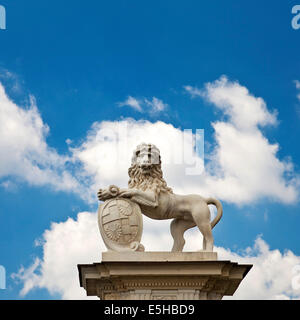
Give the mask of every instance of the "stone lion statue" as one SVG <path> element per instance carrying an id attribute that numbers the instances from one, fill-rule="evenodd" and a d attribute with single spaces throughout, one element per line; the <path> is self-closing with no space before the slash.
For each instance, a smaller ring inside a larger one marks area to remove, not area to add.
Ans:
<path id="1" fill-rule="evenodd" d="M 203 251 L 213 251 L 214 242 L 212 232 L 213 227 L 218 223 L 222 216 L 222 205 L 217 199 L 211 198 L 205 198 L 195 194 L 189 195 L 180 195 L 174 194 L 171 188 L 167 186 L 162 174 L 160 151 L 155 145 L 143 143 L 138 145 L 133 154 L 131 166 L 128 171 L 129 176 L 128 189 L 123 189 L 113 186 L 107 189 L 100 189 L 98 193 L 98 199 L 104 201 L 113 198 L 127 198 L 139 205 L 143 214 L 153 219 L 160 220 L 173 219 L 170 226 L 171 234 L 174 240 L 172 252 L 182 252 L 185 243 L 184 236 L 184 232 L 189 229 L 197 226 L 203 235 Z M 208 205 L 210 204 L 216 205 L 217 211 L 217 215 L 211 223 L 210 211 Z"/>

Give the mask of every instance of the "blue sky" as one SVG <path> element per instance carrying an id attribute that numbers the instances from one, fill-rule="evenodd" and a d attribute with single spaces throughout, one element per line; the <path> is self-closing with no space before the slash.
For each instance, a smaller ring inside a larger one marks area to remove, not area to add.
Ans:
<path id="1" fill-rule="evenodd" d="M 166 167 L 166 180 L 174 183 L 178 190 L 214 191 L 224 205 L 224 217 L 214 231 L 216 246 L 241 256 L 244 248 L 258 246 L 258 262 L 262 268 L 265 257 L 279 252 L 278 265 L 292 267 L 300 262 L 299 227 L 299 175 L 300 97 L 300 71 L 300 30 L 294 30 L 291 25 L 293 7 L 298 1 L 253 1 L 245 3 L 240 1 L 108 1 L 74 0 L 71 4 L 66 1 L 0 0 L 7 12 L 7 30 L 0 30 L 0 81 L 7 95 L 6 110 L 0 116 L 5 124 L 6 118 L 24 120 L 24 133 L 21 127 L 13 129 L 21 136 L 2 130 L 0 169 L 0 262 L 7 270 L 7 290 L 0 290 L 0 299 L 48 299 L 76 297 L 65 289 L 66 284 L 51 283 L 51 273 L 47 267 L 48 252 L 47 241 L 54 241 L 51 235 L 61 235 L 58 226 L 67 231 L 72 222 L 81 230 L 78 213 L 83 212 L 93 220 L 98 201 L 79 195 L 86 191 L 92 193 L 103 184 L 116 181 L 125 182 L 121 169 L 113 173 L 111 179 L 102 176 L 103 168 L 93 164 L 89 153 L 96 131 L 100 132 L 106 121 L 113 125 L 131 118 L 131 125 L 149 129 L 148 140 L 160 127 L 166 134 L 161 136 L 162 143 L 168 144 L 168 134 L 186 129 L 205 129 L 205 162 L 210 164 L 212 153 L 224 144 L 216 139 L 217 128 L 212 125 L 218 122 L 236 128 L 243 127 L 245 123 L 231 120 L 248 102 L 250 106 L 249 119 L 258 111 L 264 113 L 251 132 L 251 138 L 267 143 L 263 148 L 267 153 L 265 157 L 258 149 L 250 155 L 258 164 L 240 170 L 251 168 L 256 178 L 251 186 L 236 173 L 237 183 L 236 198 L 226 195 L 216 187 L 206 188 L 214 179 L 203 182 L 199 176 L 199 190 L 193 179 L 188 178 L 185 186 L 176 179 L 175 171 Z M 260 298 L 300 297 L 299 292 L 292 292 L 290 286 L 292 270 L 281 285 L 274 286 Z M 243 150 L 234 148 L 226 168 L 232 170 L 234 159 Z M 33 136 L 38 136 L 36 143 L 23 152 L 23 140 L 28 142 Z M 90 257 L 79 254 L 72 264 L 85 263 Z M 234 85 L 242 92 L 238 102 L 232 98 Z M 35 165 L 41 170 L 37 178 L 29 169 Z M 274 190 L 260 195 L 255 192 L 262 186 L 266 190 Z M 278 144 L 278 151 L 272 154 L 267 147 Z M 286 250 L 290 250 L 294 258 L 287 262 Z M 139 106 L 140 111 L 127 101 L 129 97 Z M 39 266 L 31 272 L 30 268 L 38 258 Z M 18 161 L 10 154 L 11 150 L 18 154 Z M 157 121 L 172 126 L 168 128 L 158 125 Z M 31 288 L 20 294 L 24 284 Z M 264 100 L 266 111 L 259 101 L 259 97 Z M 157 102 L 161 103 L 161 111 L 156 110 Z M 277 169 L 278 161 L 286 169 Z M 273 166 L 268 162 L 269 156 L 274 160 Z M 249 192 L 249 198 L 238 192 Z M 198 93 L 192 95 L 187 86 Z M 207 82 L 212 85 L 211 91 L 206 87 Z M 100 149 L 105 154 L 105 146 L 101 144 Z M 86 245 L 93 251 L 95 244 Z M 62 279 L 52 277 L 55 283 Z M 161 231 L 164 238 L 168 230 Z M 54 255 L 63 260 L 68 257 Z M 142 125 L 138 120 L 149 121 Z M 63 172 L 67 177 L 60 181 Z M 285 189 L 288 184 L 292 191 Z"/>

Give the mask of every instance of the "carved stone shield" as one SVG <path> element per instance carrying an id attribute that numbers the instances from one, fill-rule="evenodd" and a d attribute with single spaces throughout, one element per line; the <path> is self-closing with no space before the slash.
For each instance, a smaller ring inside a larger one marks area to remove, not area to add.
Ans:
<path id="1" fill-rule="evenodd" d="M 143 227 L 143 221 L 140 207 L 135 203 L 127 199 L 121 198 L 115 198 L 106 201 L 99 206 L 98 215 L 98 222 L 101 235 L 105 244 L 109 250 L 118 251 L 144 251 L 144 247 L 140 243 Z"/>

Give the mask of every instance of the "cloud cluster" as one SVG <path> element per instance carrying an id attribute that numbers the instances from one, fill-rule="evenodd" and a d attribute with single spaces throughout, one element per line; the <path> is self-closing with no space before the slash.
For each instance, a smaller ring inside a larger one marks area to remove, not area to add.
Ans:
<path id="1" fill-rule="evenodd" d="M 69 156 L 61 155 L 47 145 L 46 137 L 50 128 L 43 122 L 33 99 L 30 106 L 26 109 L 19 107 L 10 100 L 5 93 L 3 86 L 0 86 L 0 148 L 3 155 L 0 160 L 0 178 L 18 177 L 34 185 L 50 185 L 56 190 L 71 191 L 79 194 L 87 201 L 94 202 L 97 189 L 112 184 L 127 185 L 127 171 L 132 153 L 136 145 L 142 142 L 150 142 L 156 144 L 161 150 L 164 174 L 169 184 L 176 192 L 199 193 L 205 196 L 215 196 L 224 201 L 237 204 L 248 204 L 263 198 L 267 198 L 284 203 L 291 203 L 297 201 L 299 180 L 293 169 L 293 163 L 288 160 L 280 160 L 277 156 L 279 145 L 270 143 L 261 130 L 263 126 L 276 124 L 276 114 L 269 112 L 263 99 L 254 97 L 246 88 L 235 82 L 230 82 L 224 77 L 212 83 L 208 83 L 202 90 L 190 87 L 186 88 L 194 96 L 202 96 L 227 117 L 222 121 L 213 122 L 215 147 L 211 154 L 206 154 L 206 172 L 200 176 L 186 173 L 203 165 L 203 159 L 194 152 L 193 139 L 183 130 L 161 121 L 153 122 L 142 120 L 127 119 L 120 121 L 110 121 L 94 122 L 83 143 L 76 147 L 69 146 Z M 9 186 L 8 181 L 3 181 L 1 186 Z"/>
<path id="2" fill-rule="evenodd" d="M 92 179 L 91 184 L 95 193 L 97 186 L 104 187 L 112 183 L 126 185 L 127 179 L 127 170 L 130 162 L 131 154 L 137 144 L 144 142 L 150 142 L 156 144 L 161 151 L 163 166 L 163 170 L 166 180 L 175 191 L 181 193 L 199 193 L 205 196 L 214 196 L 228 202 L 240 205 L 252 203 L 261 199 L 266 198 L 284 203 L 294 203 L 298 197 L 299 178 L 294 171 L 292 162 L 288 159 L 280 160 L 277 155 L 279 148 L 278 144 L 270 143 L 263 133 L 262 128 L 268 125 L 275 125 L 277 121 L 276 113 L 269 111 L 263 99 L 254 97 L 246 88 L 235 82 L 230 82 L 225 76 L 212 83 L 208 83 L 203 90 L 190 87 L 188 91 L 205 98 L 211 105 L 221 111 L 226 118 L 222 121 L 213 122 L 215 147 L 211 154 L 206 155 L 206 169 L 203 175 L 187 175 L 187 170 L 203 165 L 202 159 L 196 154 L 190 157 L 186 157 L 187 153 L 193 154 L 193 139 L 188 139 L 184 131 L 164 122 L 136 121 L 132 119 L 127 119 L 120 121 L 104 121 L 94 123 L 84 143 L 79 147 L 72 149 L 74 159 L 83 165 L 81 173 Z"/>
<path id="3" fill-rule="evenodd" d="M 243 264 L 253 264 L 253 267 L 241 284 L 233 298 L 236 299 L 253 299 L 257 300 L 270 299 L 276 299 L 280 300 L 291 299 L 300 299 L 300 274 L 299 270 L 300 262 L 300 256 L 295 255 L 292 251 L 286 249 L 283 253 L 276 249 L 275 250 L 271 250 L 268 244 L 258 235 L 253 247 L 246 248 L 240 255 L 228 249 L 222 248 L 217 248 L 219 259 L 236 261 Z"/>
<path id="4" fill-rule="evenodd" d="M 78 213 L 77 220 L 69 219 L 64 222 L 58 223 L 52 223 L 51 228 L 45 231 L 42 238 L 43 252 L 43 260 L 37 258 L 29 268 L 21 267 L 18 273 L 11 276 L 16 280 L 21 281 L 24 285 L 20 293 L 23 296 L 33 289 L 40 288 L 46 288 L 50 294 L 57 295 L 61 295 L 62 299 L 79 299 L 84 298 L 86 294 L 84 289 L 79 287 L 79 279 L 78 275 L 77 264 L 82 263 L 92 263 L 99 260 L 104 247 L 99 235 L 97 224 L 96 215 L 88 212 Z"/>
<path id="5" fill-rule="evenodd" d="M 37 259 L 28 269 L 21 268 L 14 278 L 23 281 L 22 295 L 26 295 L 29 291 L 38 288 L 45 288 L 52 294 L 59 294 L 64 299 L 87 299 L 85 291 L 79 287 L 79 277 L 76 265 L 101 261 L 100 251 L 106 251 L 97 228 L 96 217 L 94 213 L 83 212 L 78 214 L 77 220 L 69 219 L 64 222 L 52 224 L 51 228 L 44 233 L 43 256 L 42 260 Z M 216 248 L 220 260 L 229 260 L 246 264 L 253 264 L 254 266 L 244 280 L 233 297 L 235 299 L 300 299 L 300 272 L 295 273 L 296 267 L 300 265 L 300 257 L 289 251 L 282 253 L 278 250 L 271 250 L 268 245 L 262 238 L 258 237 L 253 246 L 245 249 L 239 254 L 220 247 Z M 172 244 L 172 239 L 168 231 L 168 222 L 155 221 L 145 218 L 145 230 L 142 241 L 148 251 L 170 251 Z M 198 251 L 201 247 L 201 237 L 199 231 L 189 232 L 186 236 L 187 245 L 186 249 L 190 251 Z"/>
<path id="6" fill-rule="evenodd" d="M 194 96 L 202 96 L 212 105 L 222 112 L 227 117 L 222 121 L 218 121 L 211 123 L 215 131 L 214 136 L 216 143 L 209 165 L 210 174 L 206 176 L 203 182 L 205 186 L 211 193 L 214 189 L 216 195 L 222 199 L 234 203 L 249 203 L 265 197 L 285 203 L 291 203 L 296 201 L 298 196 L 299 177 L 293 172 L 293 164 L 289 159 L 279 160 L 277 156 L 279 145 L 270 143 L 263 133 L 262 128 L 267 125 L 275 125 L 277 121 L 275 112 L 270 113 L 263 99 L 254 97 L 245 87 L 236 82 L 231 82 L 226 77 L 222 77 L 213 83 L 208 83 L 203 90 L 186 86 L 185 89 Z"/>
<path id="7" fill-rule="evenodd" d="M 47 145 L 46 138 L 50 128 L 43 122 L 33 98 L 29 107 L 25 108 L 19 107 L 8 98 L 0 84 L 0 148 L 3 155 L 0 159 L 0 175 L 2 188 L 13 188 L 9 177 L 16 177 L 34 185 L 50 185 L 56 190 L 71 191 L 83 195 L 86 200 L 93 201 L 98 188 L 114 184 L 125 187 L 128 179 L 127 172 L 134 147 L 141 142 L 150 142 L 156 144 L 161 150 L 164 175 L 169 185 L 178 193 L 198 193 L 204 196 L 217 196 L 220 200 L 239 205 L 250 204 L 263 198 L 268 198 L 277 202 L 290 203 L 297 202 L 299 179 L 294 171 L 292 162 L 278 157 L 279 145 L 270 143 L 262 130 L 267 125 L 276 125 L 277 117 L 275 112 L 270 112 L 262 98 L 254 97 L 244 86 L 223 77 L 201 89 L 190 86 L 184 87 L 192 97 L 202 97 L 221 113 L 221 120 L 212 122 L 214 146 L 212 153 L 206 155 L 206 172 L 202 175 L 186 175 L 186 169 L 203 163 L 199 156 L 193 152 L 193 141 L 186 136 L 183 130 L 161 121 L 154 122 L 129 119 L 118 121 L 109 121 L 95 122 L 89 131 L 83 143 L 74 147 L 69 146 L 69 156 L 61 155 Z M 104 248 L 97 230 L 96 214 L 86 212 L 79 214 L 76 220 L 70 219 L 60 223 L 53 223 L 43 236 L 43 258 L 35 260 L 30 268 L 22 268 L 13 276 L 24 283 L 22 295 L 36 288 L 47 288 L 51 294 L 59 294 L 65 299 L 83 298 L 86 294 L 78 285 L 77 263 L 89 263 L 100 260 L 100 253 Z M 248 249 L 246 254 L 239 255 L 223 248 L 217 248 L 222 258 L 242 261 L 253 262 L 255 266 L 235 296 L 242 298 L 297 298 L 300 294 L 291 287 L 292 275 L 291 269 L 299 263 L 299 258 L 290 251 L 283 253 L 270 249 L 262 239 L 258 238 L 253 248 Z M 170 235 L 164 231 L 168 229 L 165 222 L 153 223 L 149 224 L 146 219 L 143 242 L 148 250 L 169 250 L 172 245 Z M 201 241 L 195 233 L 189 233 L 187 250 L 199 249 Z M 144 105 L 151 105 L 153 109 L 162 110 L 159 100 L 143 100 Z M 138 110 L 140 102 L 129 96 L 131 105 Z M 186 152 L 192 152 L 194 157 L 185 157 Z M 282 279 L 275 274 L 280 272 Z M 69 170 L 71 162 L 73 169 Z"/>
<path id="8" fill-rule="evenodd" d="M 48 146 L 46 141 L 46 137 L 49 131 L 48 125 L 44 124 L 38 111 L 34 98 L 31 97 L 29 106 L 25 109 L 18 106 L 11 100 L 7 97 L 4 88 L 0 83 L 0 148 L 1 152 L 0 163 L 0 179 L 12 176 L 24 180 L 30 184 L 38 186 L 49 185 L 56 190 L 70 191 L 74 189 L 79 189 L 79 183 L 66 168 L 66 164 L 68 157 L 60 155 L 53 149 Z M 8 180 L 1 184 L 5 187 L 12 184 Z"/>

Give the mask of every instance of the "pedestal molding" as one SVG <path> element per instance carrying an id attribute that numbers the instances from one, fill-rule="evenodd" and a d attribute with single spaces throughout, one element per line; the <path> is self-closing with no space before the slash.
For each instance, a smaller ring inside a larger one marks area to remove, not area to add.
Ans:
<path id="1" fill-rule="evenodd" d="M 132 256 L 127 258 L 128 261 L 116 261 L 114 256 L 111 262 L 107 260 L 110 255 L 104 255 L 104 262 L 85 265 L 78 265 L 80 281 L 80 285 L 86 289 L 87 295 L 92 296 L 96 295 L 101 299 L 135 299 L 159 299 L 164 292 L 165 297 L 177 297 L 177 299 L 185 299 L 185 297 L 196 299 L 220 299 L 225 295 L 233 295 L 240 283 L 252 267 L 252 265 L 241 265 L 235 262 L 219 260 L 208 260 L 196 261 L 194 256 L 191 262 L 185 260 L 187 255 L 183 254 L 177 257 L 177 261 L 165 261 L 165 256 L 161 262 L 158 256 L 155 261 L 152 252 L 145 258 L 146 253 L 142 253 L 138 261 L 132 261 Z M 145 296 L 145 290 L 148 292 Z"/>

